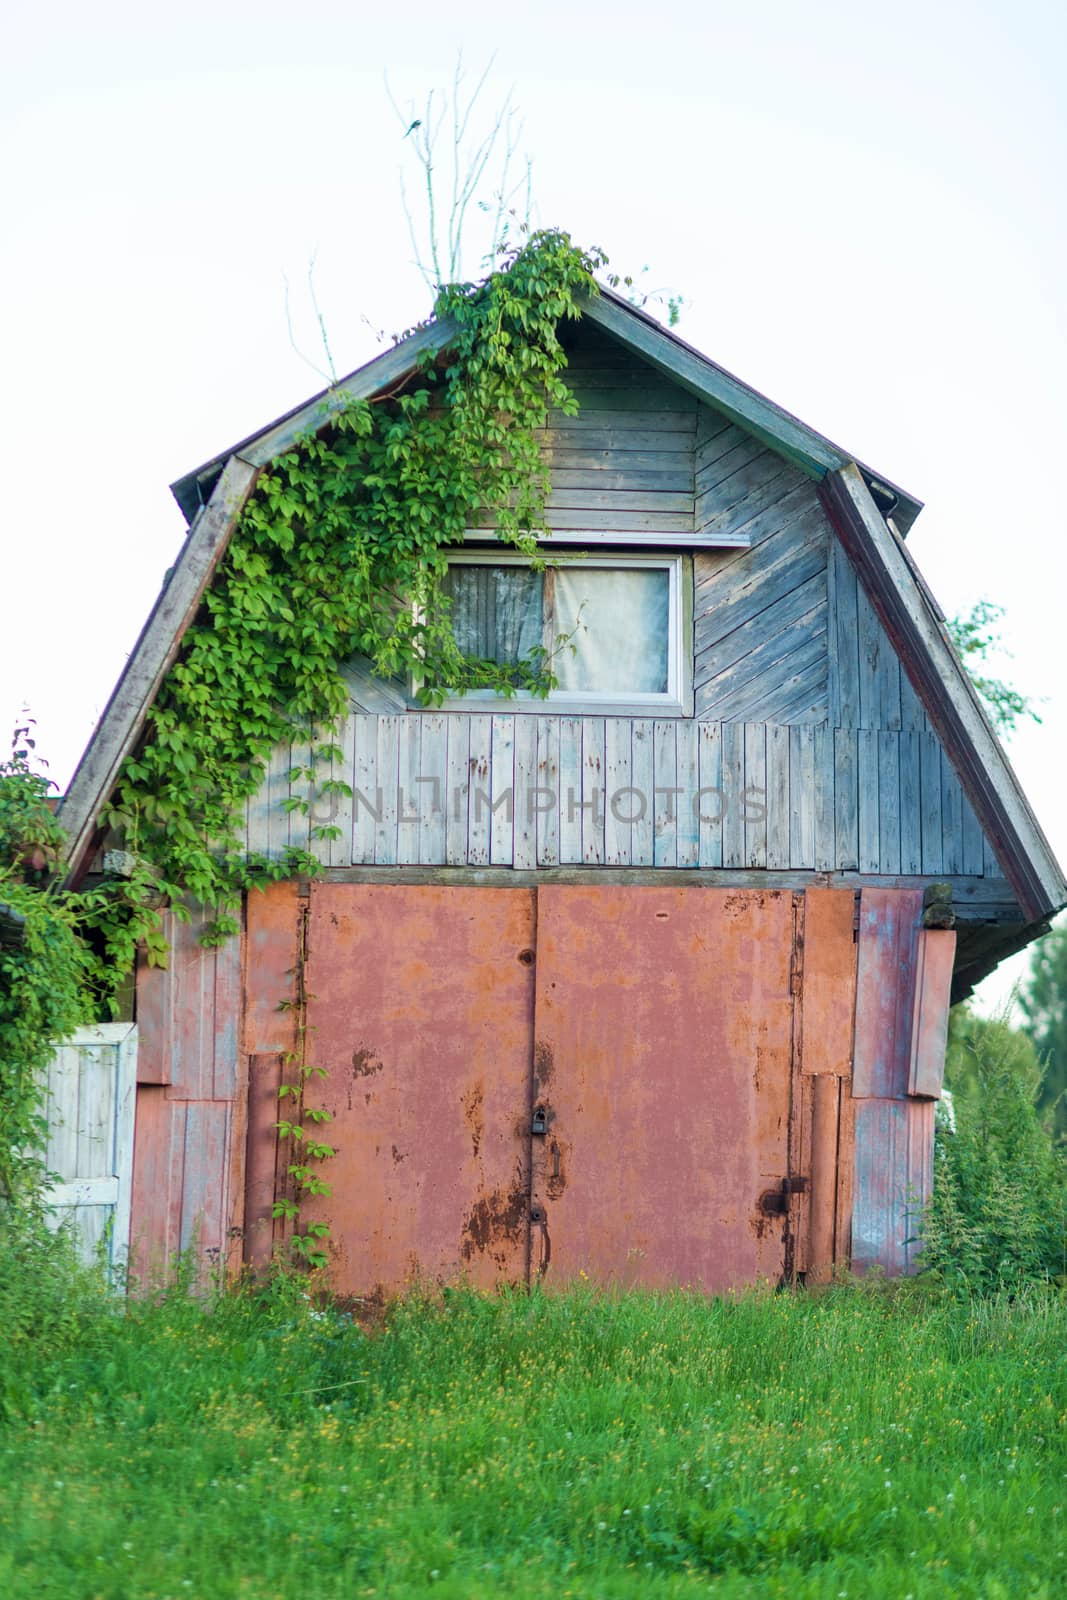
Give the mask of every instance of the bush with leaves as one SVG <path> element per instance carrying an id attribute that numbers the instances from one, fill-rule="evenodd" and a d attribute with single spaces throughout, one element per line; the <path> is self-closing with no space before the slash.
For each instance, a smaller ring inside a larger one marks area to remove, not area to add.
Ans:
<path id="1" fill-rule="evenodd" d="M 923 1266 L 948 1283 L 979 1292 L 1016 1287 L 1030 1281 L 1067 1280 L 1067 1164 L 1037 1106 L 1042 1070 L 1030 1040 L 1001 1018 L 983 1019 L 960 1007 L 954 1012 L 945 1080 L 953 1095 L 954 1131 L 940 1118 L 935 1148 L 933 1197 L 923 1221 Z"/>

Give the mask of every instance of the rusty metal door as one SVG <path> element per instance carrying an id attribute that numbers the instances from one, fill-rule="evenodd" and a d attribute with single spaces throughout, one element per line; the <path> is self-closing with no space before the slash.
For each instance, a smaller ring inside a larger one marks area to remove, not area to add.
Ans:
<path id="1" fill-rule="evenodd" d="M 535 1090 L 547 1131 L 535 1137 L 533 1161 L 534 1270 L 552 1283 L 585 1274 L 599 1282 L 662 1287 L 685 1284 L 713 1293 L 761 1279 L 778 1280 L 786 1269 L 788 1203 L 774 1204 L 789 1173 L 793 1008 L 794 909 L 791 893 L 645 888 L 542 888 L 538 892 Z"/>
<path id="2" fill-rule="evenodd" d="M 334 1248 L 333 1281 L 339 1293 L 395 1292 L 411 1282 L 466 1279 L 478 1286 L 528 1278 L 529 1167 L 535 899 L 531 889 L 445 888 L 314 883 L 306 959 L 310 1059 L 329 1073 L 314 1091 L 335 1116 L 327 1134 L 339 1154 L 323 1171 L 333 1193 L 304 1212 L 329 1221 Z"/>
<path id="3" fill-rule="evenodd" d="M 775 1206 L 789 1172 L 795 934 L 793 897 L 789 893 L 646 887 L 442 888 L 313 884 L 307 962 L 311 1059 L 327 1068 L 321 1101 L 333 1111 L 331 1197 L 319 1206 L 334 1241 L 333 1283 L 341 1293 L 395 1292 L 414 1279 L 566 1283 L 584 1275 L 603 1283 L 722 1290 L 787 1272 L 789 1205 Z"/>

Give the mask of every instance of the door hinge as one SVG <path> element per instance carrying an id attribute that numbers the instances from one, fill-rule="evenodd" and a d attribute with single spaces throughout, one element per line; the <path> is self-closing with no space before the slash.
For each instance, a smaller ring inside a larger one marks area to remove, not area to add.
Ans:
<path id="1" fill-rule="evenodd" d="M 766 1216 L 788 1215 L 791 1196 L 806 1193 L 809 1186 L 808 1177 L 796 1176 L 782 1179 L 778 1188 L 768 1189 L 761 1194 L 758 1202 L 761 1213 Z"/>

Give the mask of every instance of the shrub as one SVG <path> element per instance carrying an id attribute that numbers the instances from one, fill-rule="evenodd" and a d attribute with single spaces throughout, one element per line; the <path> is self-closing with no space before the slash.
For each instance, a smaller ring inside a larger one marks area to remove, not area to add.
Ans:
<path id="1" fill-rule="evenodd" d="M 988 1020 L 960 1010 L 952 1027 L 945 1080 L 954 1095 L 955 1130 L 941 1123 L 935 1146 L 933 1197 L 924 1219 L 922 1260 L 926 1269 L 949 1281 L 983 1292 L 1037 1280 L 1067 1281 L 1067 1162 L 1037 1108 L 1042 1068 L 1031 1043 L 1002 1017 Z"/>

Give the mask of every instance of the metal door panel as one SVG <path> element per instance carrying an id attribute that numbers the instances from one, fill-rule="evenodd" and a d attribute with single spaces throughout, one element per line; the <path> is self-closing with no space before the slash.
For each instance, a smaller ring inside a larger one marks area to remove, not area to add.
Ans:
<path id="1" fill-rule="evenodd" d="M 538 889 L 538 945 L 535 1032 L 535 1098 L 546 1110 L 546 1134 L 534 1139 L 533 1268 L 550 1283 L 587 1276 L 618 1285 L 686 1285 L 714 1292 L 784 1274 L 787 1201 L 778 1215 L 760 1204 L 788 1175 L 793 1010 L 791 975 L 794 941 L 793 899 L 789 893 L 685 888 L 548 886 Z"/>
<path id="2" fill-rule="evenodd" d="M 394 1292 L 418 1278 L 433 1282 L 465 1278 L 479 1286 L 526 1279 L 528 1269 L 529 1135 L 535 914 L 533 890 L 360 885 L 328 882 L 312 884 L 307 964 L 309 1059 L 327 1069 L 326 1080 L 312 1080 L 309 1095 L 334 1112 L 334 1121 L 323 1131 L 338 1153 L 321 1168 L 333 1194 L 302 1207 L 302 1221 L 319 1216 L 330 1224 L 333 1286 L 342 1295 Z"/>

